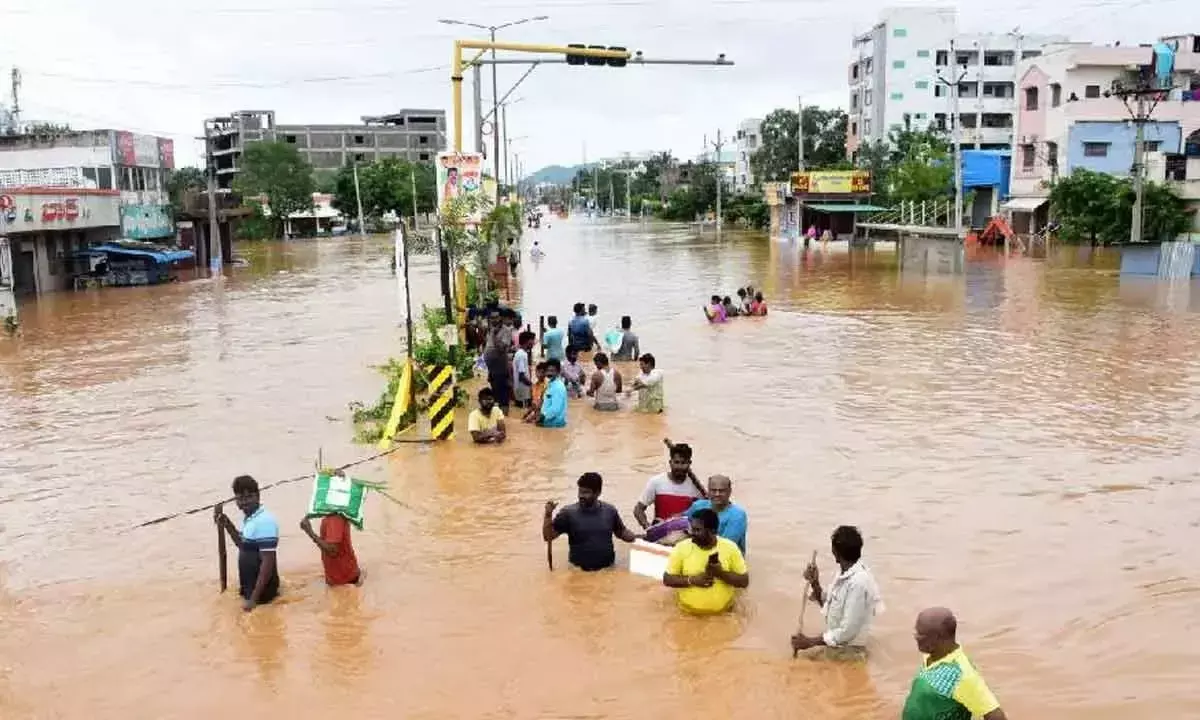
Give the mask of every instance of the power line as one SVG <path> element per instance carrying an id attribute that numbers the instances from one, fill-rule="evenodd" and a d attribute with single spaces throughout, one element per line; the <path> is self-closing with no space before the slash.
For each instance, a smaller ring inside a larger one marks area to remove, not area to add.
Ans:
<path id="1" fill-rule="evenodd" d="M 63 73 L 32 71 L 25 71 L 27 75 L 93 84 L 104 84 L 169 89 L 226 88 L 248 88 L 263 89 L 289 87 L 296 85 L 359 81 L 363 80 L 390 79 L 403 76 L 450 70 L 448 65 L 439 65 L 408 70 L 373 73 L 358 75 L 324 76 L 291 79 L 272 82 L 260 81 L 227 81 L 174 83 L 135 79 L 99 78 Z"/>

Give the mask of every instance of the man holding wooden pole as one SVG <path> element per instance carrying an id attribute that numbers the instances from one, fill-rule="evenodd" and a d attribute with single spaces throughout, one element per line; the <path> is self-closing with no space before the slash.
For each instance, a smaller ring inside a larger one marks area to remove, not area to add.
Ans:
<path id="1" fill-rule="evenodd" d="M 858 528 L 851 526 L 840 526 L 832 533 L 831 544 L 832 552 L 840 570 L 828 592 L 823 589 L 816 564 L 811 562 L 804 572 L 805 579 L 811 586 L 811 598 L 820 605 L 826 626 L 825 632 L 817 636 L 806 636 L 800 631 L 791 638 L 793 650 L 814 659 L 861 660 L 866 658 L 866 642 L 873 617 L 883 609 L 879 591 L 873 576 L 861 559 L 863 540 Z"/>
<path id="2" fill-rule="evenodd" d="M 255 479 L 247 474 L 234 479 L 232 488 L 237 506 L 247 516 L 240 533 L 224 512 L 222 502 L 214 506 L 214 522 L 225 531 L 239 551 L 238 562 L 240 593 L 243 599 L 243 609 L 248 612 L 260 604 L 271 602 L 279 593 L 279 578 L 277 570 L 276 554 L 279 538 L 279 526 L 274 516 L 260 504 L 259 487 Z"/>

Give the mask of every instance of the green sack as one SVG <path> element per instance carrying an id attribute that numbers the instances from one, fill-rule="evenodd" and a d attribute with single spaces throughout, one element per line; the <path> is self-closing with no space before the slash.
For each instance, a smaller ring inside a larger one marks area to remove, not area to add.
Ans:
<path id="1" fill-rule="evenodd" d="M 359 530 L 363 529 L 363 508 L 367 491 L 371 484 L 341 475 L 332 475 L 319 473 L 314 476 L 313 490 L 309 505 L 308 514 L 312 516 L 323 516 L 335 514 L 343 516 Z"/>

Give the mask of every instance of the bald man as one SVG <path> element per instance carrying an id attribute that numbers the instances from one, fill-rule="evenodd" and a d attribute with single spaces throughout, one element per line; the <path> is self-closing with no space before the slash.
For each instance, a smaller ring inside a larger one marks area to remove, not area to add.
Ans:
<path id="1" fill-rule="evenodd" d="M 922 611 L 917 617 L 914 634 L 918 648 L 925 656 L 924 662 L 913 681 L 902 712 L 902 720 L 969 720 L 976 717 L 985 720 L 1006 720 L 1006 715 L 985 682 L 956 641 L 956 620 L 952 612 L 946 608 L 936 607 Z"/>
<path id="2" fill-rule="evenodd" d="M 707 483 L 708 499 L 700 499 L 694 502 L 688 511 L 689 518 L 700 509 L 709 508 L 717 512 L 719 519 L 718 536 L 726 538 L 737 544 L 742 553 L 746 555 L 746 536 L 748 528 L 748 516 L 742 507 L 732 502 L 732 483 L 729 477 L 722 475 L 709 476 Z"/>

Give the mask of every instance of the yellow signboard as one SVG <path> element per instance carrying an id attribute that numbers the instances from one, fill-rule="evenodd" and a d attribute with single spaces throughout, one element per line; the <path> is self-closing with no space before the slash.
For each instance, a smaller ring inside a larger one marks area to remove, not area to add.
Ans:
<path id="1" fill-rule="evenodd" d="M 818 171 L 793 173 L 791 177 L 792 188 L 795 193 L 804 194 L 835 195 L 840 194 L 870 194 L 870 171 L 858 170 L 853 171 Z"/>

